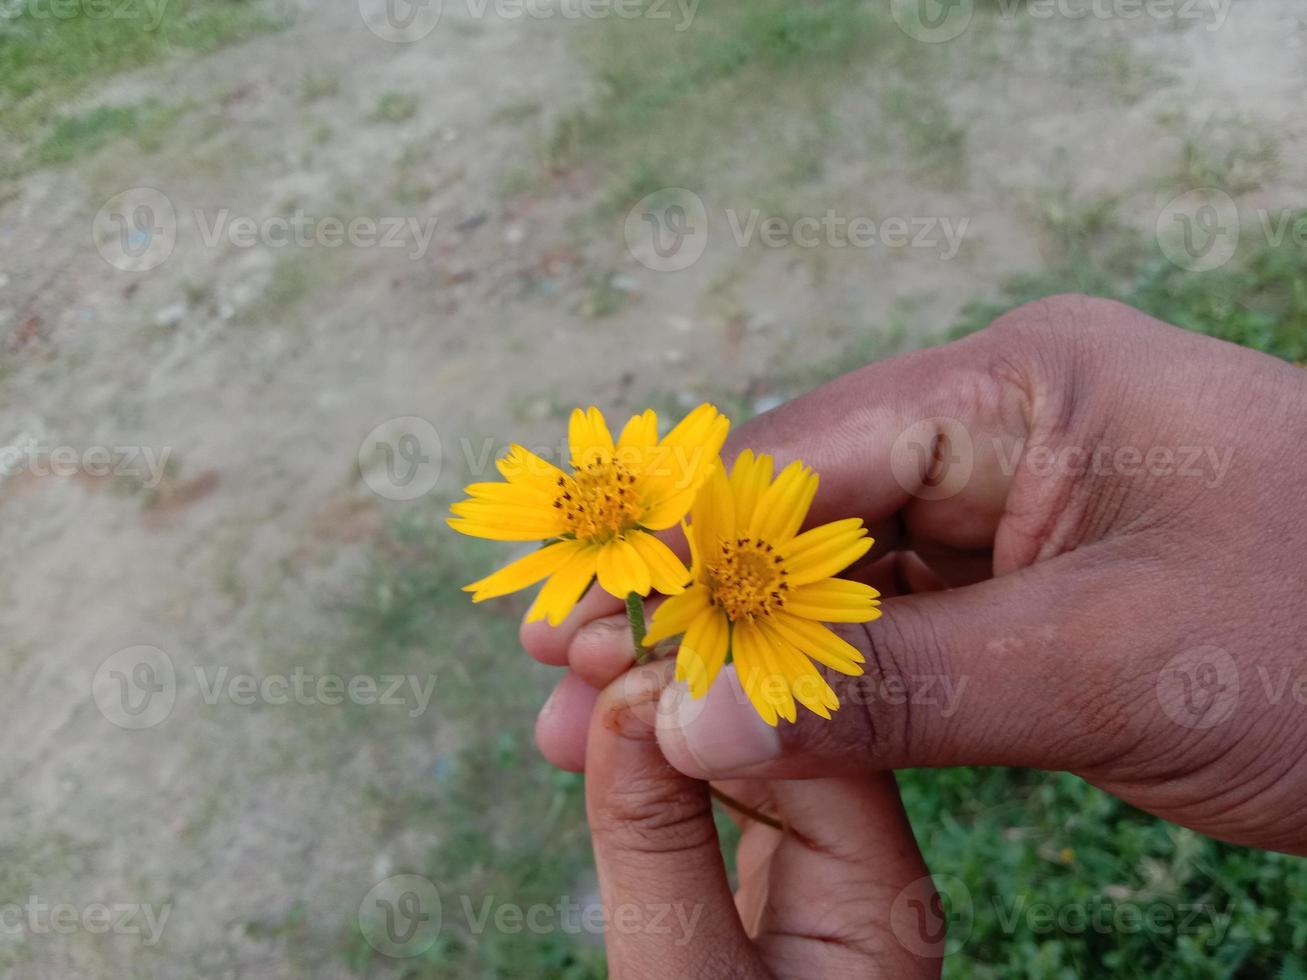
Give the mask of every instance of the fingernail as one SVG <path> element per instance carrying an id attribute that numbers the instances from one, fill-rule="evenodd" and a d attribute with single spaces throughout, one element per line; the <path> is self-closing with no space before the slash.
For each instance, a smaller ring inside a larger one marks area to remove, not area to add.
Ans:
<path id="1" fill-rule="evenodd" d="M 762 720 L 743 691 L 733 665 L 727 665 L 713 683 L 705 697 L 698 700 L 691 699 L 682 682 L 663 692 L 664 710 L 660 710 L 659 736 L 680 743 L 705 776 L 725 775 L 766 763 L 779 756 L 782 747 L 777 730 Z M 664 703 L 673 696 L 679 697 L 674 707 Z"/>
<path id="2" fill-rule="evenodd" d="M 669 662 L 638 667 L 623 673 L 605 693 L 605 711 L 602 722 L 611 730 L 626 738 L 641 741 L 652 740 L 655 736 L 662 694 L 671 678 L 673 665 Z"/>

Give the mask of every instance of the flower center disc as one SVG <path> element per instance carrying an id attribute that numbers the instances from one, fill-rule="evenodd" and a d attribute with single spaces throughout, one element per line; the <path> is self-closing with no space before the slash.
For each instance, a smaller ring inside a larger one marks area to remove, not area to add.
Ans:
<path id="1" fill-rule="evenodd" d="M 562 511 L 569 527 L 579 540 L 606 540 L 625 532 L 638 524 L 642 508 L 636 488 L 637 477 L 614 458 L 593 459 L 572 474 L 571 480 L 560 478 L 558 482 L 559 491 L 553 506 Z"/>
<path id="2" fill-rule="evenodd" d="M 732 621 L 746 620 L 751 621 L 758 616 L 770 615 L 773 609 L 784 607 L 784 592 L 787 588 L 786 573 L 781 560 L 771 545 L 759 540 L 743 538 L 734 541 L 721 541 L 720 557 L 707 566 L 707 577 L 713 603 L 721 608 Z"/>

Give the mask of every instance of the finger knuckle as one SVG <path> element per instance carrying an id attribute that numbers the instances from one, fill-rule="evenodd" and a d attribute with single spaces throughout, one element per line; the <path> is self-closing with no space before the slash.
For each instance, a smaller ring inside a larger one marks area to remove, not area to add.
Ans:
<path id="1" fill-rule="evenodd" d="M 710 819 L 705 819 L 707 807 L 702 787 L 697 784 L 671 790 L 654 777 L 630 779 L 625 786 L 610 791 L 602 802 L 593 808 L 591 815 L 592 831 L 597 839 L 630 853 L 664 854 L 695 850 L 716 843 L 715 829 Z"/>

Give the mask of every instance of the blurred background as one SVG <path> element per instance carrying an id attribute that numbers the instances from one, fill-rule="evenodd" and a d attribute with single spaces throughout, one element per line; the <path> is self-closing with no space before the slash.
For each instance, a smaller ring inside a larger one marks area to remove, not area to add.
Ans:
<path id="1" fill-rule="evenodd" d="M 1307 347 L 1307 6 L 1294 0 L 301 0 L 0 0 L 0 975 L 18 978 L 597 978 L 605 975 L 580 777 L 551 770 L 533 748 L 532 725 L 551 678 L 516 646 L 523 596 L 473 608 L 458 588 L 507 559 L 504 547 L 458 538 L 441 521 L 449 502 L 512 441 L 557 448 L 571 407 L 593 403 L 618 416 L 653 404 L 670 419 L 708 398 L 741 421 L 862 362 L 962 335 L 1023 300 L 1071 289 L 1118 297 L 1172 322 L 1303 362 Z M 904 797 L 953 921 L 948 977 L 1301 977 L 1307 974 L 1307 872 L 1301 860 L 1221 845 L 1140 814 L 1068 776 L 998 769 L 905 772 Z"/>

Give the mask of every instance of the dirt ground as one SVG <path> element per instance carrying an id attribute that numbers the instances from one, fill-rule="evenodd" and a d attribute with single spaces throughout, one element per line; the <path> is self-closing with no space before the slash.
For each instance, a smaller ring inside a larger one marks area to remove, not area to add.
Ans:
<path id="1" fill-rule="evenodd" d="M 95 86 L 86 105 L 131 102 L 153 92 L 183 107 L 156 150 L 124 141 L 60 167 L 31 170 L 0 209 L 0 446 L 11 447 L 0 488 L 0 885 L 52 905 L 168 908 L 157 942 L 143 934 L 33 928 L 0 932 L 0 966 L 16 977 L 260 977 L 348 975 L 334 948 L 350 909 L 419 842 L 378 824 L 361 797 L 378 772 L 402 785 L 422 783 L 438 753 L 459 738 L 413 689 L 385 713 L 386 738 L 334 724 L 330 707 L 242 698 L 224 679 L 350 672 L 322 660 L 339 627 L 331 611 L 357 592 L 367 548 L 387 519 L 424 499 L 452 497 L 493 447 L 514 439 L 558 442 L 562 409 L 593 402 L 617 413 L 648 401 L 675 407 L 708 396 L 764 409 L 875 335 L 887 347 L 914 345 L 948 327 L 965 301 L 990 296 L 1005 278 L 1046 262 L 1070 216 L 1089 208 L 1150 234 L 1165 203 L 1200 180 L 1188 143 L 1256 169 L 1249 143 L 1273 142 L 1278 163 L 1250 176 L 1245 203 L 1271 209 L 1307 201 L 1307 25 L 1296 0 L 1236 1 L 1220 25 L 1117 18 L 1007 23 L 939 96 L 964 133 L 963 172 L 942 180 L 880 148 L 863 127 L 889 82 L 872 68 L 850 74 L 828 111 L 847 123 L 814 183 L 753 198 L 747 181 L 698 189 L 712 229 L 702 258 L 679 272 L 646 267 L 624 237 L 626 210 L 600 207 L 608 175 L 593 168 L 546 169 L 539 149 L 560 116 L 593 98 L 596 81 L 578 54 L 590 25 L 562 18 L 507 18 L 447 0 L 437 26 L 412 44 L 382 41 L 352 3 L 301 6 L 289 27 L 207 55 L 183 55 Z M 781 200 L 776 212 L 821 217 L 831 202 L 870 215 L 967 222 L 956 256 L 946 247 L 738 247 L 729 222 Z M 263 220 L 299 210 L 310 216 L 435 221 L 428 245 L 407 225 L 401 247 L 206 243 L 222 215 Z M 136 187 L 162 194 L 175 213 L 173 250 L 156 268 L 136 272 L 112 233 L 115 196 Z M 320 959 L 247 927 L 281 920 L 300 902 Z M 383 441 L 401 464 L 425 454 L 416 485 L 388 477 Z M 775 163 L 757 145 L 741 151 L 743 171 Z"/>

